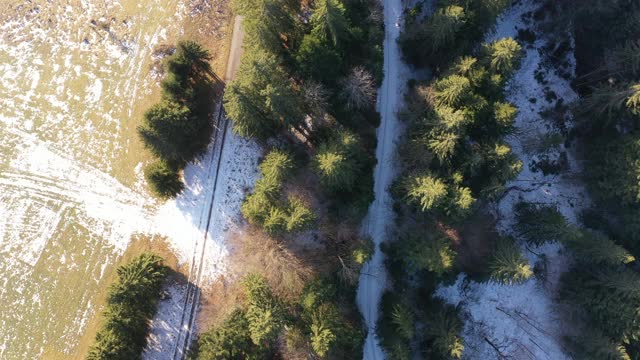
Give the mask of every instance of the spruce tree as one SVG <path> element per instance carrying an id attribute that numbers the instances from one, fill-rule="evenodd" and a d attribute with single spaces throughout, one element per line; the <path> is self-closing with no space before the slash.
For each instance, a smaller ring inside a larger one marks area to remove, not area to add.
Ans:
<path id="1" fill-rule="evenodd" d="M 313 27 L 313 32 L 330 40 L 335 46 L 344 41 L 349 34 L 349 22 L 345 15 L 345 6 L 338 0 L 319 0 L 315 2 L 315 8 L 312 16 L 311 17 L 311 23 Z"/>
<path id="2" fill-rule="evenodd" d="M 621 341 L 625 339 L 636 341 L 640 338 L 640 298 L 639 294 L 640 280 L 636 274 L 630 274 L 631 270 L 606 268 L 594 269 L 593 265 L 579 263 L 577 267 L 564 274 L 561 280 L 561 294 L 562 298 L 585 312 L 588 320 L 598 327 L 607 336 L 617 341 Z"/>
<path id="3" fill-rule="evenodd" d="M 158 160 L 145 167 L 144 172 L 145 179 L 149 184 L 153 193 L 163 199 L 173 198 L 180 194 L 184 189 L 184 183 L 183 183 L 179 172 L 177 168 L 163 161 Z"/>
<path id="4" fill-rule="evenodd" d="M 289 153 L 279 149 L 273 149 L 265 156 L 264 160 L 260 163 L 259 168 L 262 177 L 266 182 L 281 184 L 291 173 L 294 167 L 293 159 Z"/>
<path id="5" fill-rule="evenodd" d="M 554 207 L 550 205 L 537 205 L 525 202 L 520 202 L 514 206 L 516 221 L 515 228 L 519 235 L 523 236 L 530 243 L 538 245 L 542 244 L 548 241 L 553 241 L 562 240 L 573 233 L 573 229 L 570 228 L 562 214 Z"/>
<path id="6" fill-rule="evenodd" d="M 490 68 L 494 71 L 504 75 L 510 75 L 515 69 L 519 67 L 520 60 L 522 56 L 522 48 L 513 38 L 503 38 L 492 43 L 487 46 L 490 59 Z"/>
<path id="7" fill-rule="evenodd" d="M 527 261 L 522 255 L 520 251 L 514 243 L 514 240 L 510 238 L 499 238 L 496 243 L 496 248 L 489 261 L 488 268 L 491 278 L 495 281 L 507 285 L 520 283 L 525 281 L 533 275 L 533 271 Z"/>
<path id="8" fill-rule="evenodd" d="M 246 315 L 248 322 L 250 338 L 255 345 L 265 347 L 269 347 L 276 339 L 280 331 L 285 324 L 285 315 L 283 307 L 273 295 L 266 281 L 261 275 L 255 274 L 248 274 L 244 280 L 243 283 L 248 300 Z"/>
<path id="9" fill-rule="evenodd" d="M 339 335 L 337 327 L 339 326 L 340 316 L 334 304 L 324 303 L 314 310 L 311 318 L 310 333 L 311 331 L 310 337 L 312 348 L 316 354 L 322 358 L 324 358 L 335 345 L 337 341 L 337 336 Z"/>
<path id="10" fill-rule="evenodd" d="M 592 156 L 590 172 L 587 175 L 590 182 L 599 197 L 605 200 L 610 200 L 619 201 L 626 205 L 640 204 L 640 160 L 640 136 L 633 134 L 629 134 L 618 138 L 614 141 L 607 141 L 597 144 L 591 154 Z"/>
<path id="11" fill-rule="evenodd" d="M 631 360 L 631 358 L 622 344 L 614 342 L 609 338 L 602 334 L 596 329 L 585 330 L 583 334 L 568 339 L 569 345 L 573 351 L 575 357 L 579 359 L 590 360 Z"/>
<path id="12" fill-rule="evenodd" d="M 466 20 L 466 15 L 464 9 L 459 6 L 448 6 L 438 10 L 427 22 L 427 29 L 429 42 L 428 43 L 432 48 L 433 53 L 435 53 L 439 50 L 452 42 L 455 38 L 456 34 L 460 31 Z"/>
<path id="13" fill-rule="evenodd" d="M 427 321 L 425 335 L 426 339 L 429 344 L 429 350 L 435 357 L 447 359 L 460 359 L 464 351 L 464 344 L 462 339 L 459 335 L 462 329 L 462 323 L 459 318 L 456 309 L 452 306 L 444 303 L 441 310 L 432 312 L 429 320 Z"/>
<path id="14" fill-rule="evenodd" d="M 315 217 L 313 213 L 309 207 L 300 199 L 292 196 L 288 200 L 288 213 L 286 227 L 286 231 L 290 233 L 295 232 L 302 231 L 310 228 L 313 224 Z"/>
<path id="15" fill-rule="evenodd" d="M 470 95 L 472 90 L 470 81 L 465 77 L 458 75 L 451 75 L 437 81 L 434 86 L 434 91 L 436 106 L 439 107 L 443 106 L 460 107 Z"/>
<path id="16" fill-rule="evenodd" d="M 394 304 L 393 311 L 391 315 L 392 321 L 396 327 L 398 334 L 408 341 L 412 341 L 414 334 L 414 315 L 412 311 L 408 307 L 401 304 Z"/>
<path id="17" fill-rule="evenodd" d="M 313 169 L 318 176 L 322 185 L 331 192 L 348 191 L 354 187 L 359 171 L 358 156 L 359 148 L 357 138 L 352 134 L 345 130 L 339 130 L 330 140 L 321 144 L 313 158 Z"/>
<path id="18" fill-rule="evenodd" d="M 516 117 L 518 113 L 518 109 L 513 105 L 509 103 L 497 102 L 493 104 L 494 116 L 495 120 L 499 127 L 502 133 L 509 132 L 513 128 L 513 124 Z"/>
<path id="19" fill-rule="evenodd" d="M 427 270 L 439 276 L 444 274 L 452 269 L 455 261 L 456 253 L 451 247 L 449 239 L 442 235 L 432 236 L 421 234 L 412 234 L 407 236 L 403 239 L 399 249 L 403 259 L 410 271 L 414 272 L 416 271 Z"/>
<path id="20" fill-rule="evenodd" d="M 440 161 L 445 161 L 449 159 L 454 155 L 458 141 L 459 141 L 459 135 L 454 133 L 448 132 L 435 132 L 431 134 L 427 144 L 430 150 L 437 156 Z"/>
<path id="21" fill-rule="evenodd" d="M 245 312 L 241 310 L 235 310 L 227 318 L 221 326 L 212 328 L 200 336 L 197 340 L 194 353 L 189 358 L 193 360 L 228 359 L 231 360 L 246 360 L 253 359 L 257 360 L 266 355 L 252 341 L 249 335 L 249 324 L 247 320 Z"/>
<path id="22" fill-rule="evenodd" d="M 573 252 L 578 259 L 595 264 L 616 266 L 630 263 L 635 261 L 635 257 L 623 248 L 615 243 L 607 237 L 599 233 L 576 229 L 571 236 L 565 237 L 564 242 Z"/>
<path id="23" fill-rule="evenodd" d="M 448 192 L 447 185 L 439 179 L 429 175 L 424 175 L 420 176 L 412 176 L 405 180 L 404 188 L 406 193 L 405 197 L 408 203 L 418 205 L 422 211 L 428 211 L 439 207 L 445 199 Z"/>
<path id="24" fill-rule="evenodd" d="M 182 164 L 187 162 L 197 155 L 201 149 L 197 144 L 196 140 L 198 137 L 198 127 L 188 108 L 180 103 L 173 101 L 163 101 L 151 107 L 145 114 L 143 124 L 138 128 L 138 132 L 142 139 L 145 147 L 152 151 L 152 153 L 162 160 L 175 164 Z"/>

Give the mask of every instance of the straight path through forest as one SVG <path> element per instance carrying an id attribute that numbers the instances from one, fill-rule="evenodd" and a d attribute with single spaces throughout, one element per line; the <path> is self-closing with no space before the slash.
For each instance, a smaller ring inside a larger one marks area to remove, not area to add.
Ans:
<path id="1" fill-rule="evenodd" d="M 194 252 L 189 267 L 189 274 L 184 305 L 178 331 L 172 358 L 177 360 L 186 358 L 193 336 L 201 292 L 200 285 L 205 259 L 205 251 L 215 204 L 215 197 L 219 174 L 229 121 L 226 117 L 222 104 L 220 102 L 217 108 L 213 139 L 213 149 L 214 153 L 211 157 L 210 169 L 209 173 L 211 177 L 207 182 L 212 188 L 210 193 L 211 197 L 205 206 L 207 217 L 201 220 L 203 238 L 197 240 L 194 246 Z M 235 16 L 234 25 L 227 66 L 224 80 L 225 84 L 234 78 L 240 63 L 240 58 L 242 54 L 242 44 L 244 37 L 244 31 L 242 27 L 242 16 Z"/>

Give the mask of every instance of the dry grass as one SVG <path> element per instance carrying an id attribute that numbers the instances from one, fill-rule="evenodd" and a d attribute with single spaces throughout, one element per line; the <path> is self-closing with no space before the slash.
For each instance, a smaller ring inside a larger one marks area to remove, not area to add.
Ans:
<path id="1" fill-rule="evenodd" d="M 313 266 L 306 260 L 313 260 L 302 258 L 304 254 L 295 253 L 281 242 L 256 229 L 250 229 L 233 237 L 234 256 L 231 261 L 231 268 L 234 274 L 241 277 L 249 273 L 261 273 L 267 280 L 276 296 L 291 300 L 299 297 L 305 284 L 314 274 Z"/>
<path id="2" fill-rule="evenodd" d="M 286 301 L 294 301 L 299 298 L 307 281 L 316 273 L 315 269 L 305 260 L 277 240 L 258 229 L 250 227 L 230 236 L 232 251 L 228 275 L 217 279 L 209 288 L 203 290 L 203 296 L 201 302 L 201 309 L 198 316 L 198 325 L 200 329 L 207 329 L 213 326 L 221 324 L 230 313 L 244 303 L 244 293 L 240 280 L 249 273 L 258 273 L 264 276 L 276 296 Z"/>
<path id="3" fill-rule="evenodd" d="M 241 306 L 245 300 L 244 292 L 240 283 L 234 279 L 229 279 L 223 276 L 221 276 L 214 281 L 212 285 L 202 290 L 202 294 L 199 313 L 198 311 L 197 328 L 205 331 L 214 326 L 222 324 L 227 317 L 237 308 Z"/>

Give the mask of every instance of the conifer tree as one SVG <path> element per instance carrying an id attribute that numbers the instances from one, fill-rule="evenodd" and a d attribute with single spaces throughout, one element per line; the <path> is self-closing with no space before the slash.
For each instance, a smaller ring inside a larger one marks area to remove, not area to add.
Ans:
<path id="1" fill-rule="evenodd" d="M 448 359 L 460 359 L 464 351 L 464 344 L 462 339 L 459 335 L 462 329 L 462 324 L 454 307 L 447 304 L 439 311 L 432 312 L 431 318 L 426 325 L 425 337 L 430 344 L 430 352 L 437 357 Z"/>
<path id="2" fill-rule="evenodd" d="M 515 245 L 513 239 L 509 238 L 499 238 L 496 244 L 496 248 L 489 262 L 488 267 L 491 277 L 495 281 L 504 284 L 515 284 L 523 282 L 530 278 L 534 274 L 526 259 L 522 255 L 520 251 Z"/>
<path id="3" fill-rule="evenodd" d="M 435 126 L 439 126 L 443 127 L 448 130 L 461 131 L 465 125 L 469 122 L 468 115 L 465 111 L 457 109 L 447 106 L 443 105 L 436 108 L 435 110 L 436 120 L 433 124 Z"/>
<path id="4" fill-rule="evenodd" d="M 571 235 L 573 231 L 568 225 L 565 219 L 562 215 L 556 208 L 549 205 L 536 205 L 524 202 L 519 202 L 514 208 L 517 221 L 515 227 L 516 231 L 526 239 L 530 243 L 538 245 L 548 241 L 562 240 Z"/>
<path id="5" fill-rule="evenodd" d="M 298 93 L 294 91 L 286 73 L 282 69 L 276 56 L 265 52 L 256 51 L 252 52 L 247 51 L 244 55 L 236 77 L 228 86 L 223 99 L 227 114 L 233 121 L 234 131 L 243 137 L 255 137 L 261 139 L 265 139 L 275 134 L 278 130 L 293 127 L 300 127 L 304 119 L 301 109 L 301 99 Z"/>
<path id="6" fill-rule="evenodd" d="M 313 159 L 313 168 L 320 179 L 321 184 L 332 192 L 351 190 L 354 186 L 359 172 L 359 166 L 357 157 L 359 156 L 358 140 L 354 135 L 345 130 L 339 130 L 328 142 L 321 143 Z"/>
<path id="7" fill-rule="evenodd" d="M 333 304 L 323 303 L 318 308 L 313 311 L 310 328 L 311 332 L 311 337 L 310 337 L 312 348 L 316 354 L 322 358 L 326 356 L 336 343 L 338 334 L 337 329 L 340 320 L 340 316 L 337 310 Z"/>
<path id="8" fill-rule="evenodd" d="M 144 171 L 145 178 L 151 187 L 152 192 L 161 198 L 166 199 L 174 197 L 181 193 L 184 189 L 184 184 L 180 178 L 180 174 L 175 166 L 170 165 L 163 161 L 158 160 L 152 163 L 145 168 Z"/>
<path id="9" fill-rule="evenodd" d="M 102 327 L 98 330 L 95 340 L 88 353 L 87 359 L 94 360 L 115 359 L 140 359 L 145 346 L 148 328 L 150 319 L 154 316 L 158 299 L 167 274 L 167 269 L 162 262 L 162 258 L 154 254 L 144 253 L 117 269 L 118 279 L 109 286 L 106 309 L 103 314 L 104 320 Z"/>
<path id="10" fill-rule="evenodd" d="M 434 209 L 440 206 L 448 193 L 447 185 L 439 179 L 429 175 L 423 175 L 421 176 L 414 176 L 405 180 L 405 184 L 404 186 L 406 194 L 405 198 L 409 203 L 418 205 L 422 211 L 426 211 Z"/>
<path id="11" fill-rule="evenodd" d="M 476 202 L 476 200 L 473 195 L 471 189 L 461 186 L 457 185 L 452 187 L 449 194 L 451 199 L 449 202 L 450 204 L 447 208 L 447 214 L 454 218 L 463 218 L 471 212 L 472 208 Z"/>
<path id="12" fill-rule="evenodd" d="M 396 327 L 398 334 L 408 341 L 413 340 L 414 332 L 414 315 L 411 310 L 407 307 L 401 304 L 395 304 L 393 311 L 391 315 L 393 323 Z"/>
<path id="13" fill-rule="evenodd" d="M 619 201 L 626 205 L 632 205 L 640 203 L 640 163 L 640 137 L 634 134 L 629 134 L 618 138 L 616 141 L 607 141 L 596 146 L 597 151 L 592 152 L 592 164 L 591 170 L 587 175 L 592 185 L 595 189 L 597 195 L 606 200 L 612 200 Z"/>
<path id="14" fill-rule="evenodd" d="M 281 184 L 290 174 L 294 167 L 293 159 L 289 153 L 279 149 L 273 149 L 265 156 L 264 160 L 260 163 L 259 168 L 263 179 L 268 182 L 277 183 Z"/>
<path id="15" fill-rule="evenodd" d="M 437 107 L 445 106 L 460 107 L 469 96 L 471 91 L 471 84 L 467 78 L 459 75 L 451 75 L 437 81 L 434 86 L 435 94 L 435 99 Z"/>
<path id="16" fill-rule="evenodd" d="M 490 58 L 490 68 L 494 71 L 504 75 L 510 75 L 515 69 L 519 67 L 520 60 L 522 56 L 522 48 L 513 38 L 503 38 L 488 45 L 488 51 Z"/>
<path id="17" fill-rule="evenodd" d="M 633 84 L 635 85 L 631 85 L 629 90 L 630 94 L 626 102 L 627 107 L 632 113 L 637 114 L 635 115 L 640 114 L 640 84 Z"/>
<path id="18" fill-rule="evenodd" d="M 476 67 L 478 63 L 478 59 L 474 57 L 468 56 L 463 57 L 459 58 L 453 68 L 457 74 L 462 76 L 467 77 L 471 74 L 472 70 Z"/>
<path id="19" fill-rule="evenodd" d="M 457 143 L 459 139 L 459 135 L 451 132 L 437 132 L 430 134 L 430 138 L 428 141 L 428 146 L 431 151 L 437 156 L 440 161 L 445 161 L 449 159 L 454 155 Z"/>
<path id="20" fill-rule="evenodd" d="M 401 245 L 400 250 L 403 259 L 410 271 L 414 271 L 427 270 L 436 274 L 437 276 L 441 276 L 452 269 L 456 255 L 455 251 L 451 249 L 450 240 L 444 236 L 440 235 L 432 237 L 421 234 L 419 235 L 410 235 L 406 237 Z"/>
<path id="21" fill-rule="evenodd" d="M 616 266 L 630 263 L 635 261 L 635 257 L 622 247 L 616 244 L 610 239 L 602 234 L 576 229 L 571 236 L 565 236 L 564 242 L 580 260 L 596 264 Z"/>
<path id="22" fill-rule="evenodd" d="M 137 129 L 143 141 L 144 145 L 158 157 L 165 161 L 177 164 L 185 163 L 197 155 L 200 148 L 195 146 L 195 140 L 198 136 L 197 131 L 198 129 L 189 109 L 185 106 L 173 101 L 163 101 L 151 107 L 145 114 L 143 124 Z"/>
<path id="23" fill-rule="evenodd" d="M 447 6 L 437 11 L 428 22 L 427 28 L 429 43 L 434 53 L 452 41 L 455 37 L 457 32 L 460 31 L 466 20 L 466 15 L 463 8 L 459 6 Z"/>
<path id="24" fill-rule="evenodd" d="M 243 26 L 246 34 L 244 41 L 247 47 L 254 51 L 276 53 L 283 49 L 283 36 L 292 32 L 295 25 L 292 15 L 296 6 L 295 2 L 288 0 L 233 0 L 233 8 L 235 13 L 244 16 Z"/>
<path id="25" fill-rule="evenodd" d="M 569 339 L 569 344 L 576 358 L 587 360 L 631 360 L 631 358 L 622 344 L 614 342 L 594 328 L 589 330 L 585 330 L 584 334 Z"/>
<path id="26" fill-rule="evenodd" d="M 232 360 L 258 359 L 265 355 L 261 351 L 252 341 L 249 335 L 249 325 L 244 311 L 240 310 L 235 310 L 228 317 L 221 326 L 215 327 L 201 335 L 197 340 L 196 352 L 189 359 L 194 360 L 227 359 Z"/>
<path id="27" fill-rule="evenodd" d="M 640 288 L 640 278 L 635 274 L 631 274 L 631 270 L 604 268 L 594 270 L 592 264 L 578 264 L 578 266 L 562 276 L 561 297 L 586 312 L 588 319 L 613 340 L 633 339 L 635 341 L 640 338 L 640 298 L 638 289 Z M 618 281 L 622 279 L 627 281 Z"/>
<path id="28" fill-rule="evenodd" d="M 345 9 L 343 4 L 338 0 L 319 0 L 315 2 L 316 6 L 313 14 L 311 18 L 311 23 L 313 27 L 313 32 L 329 39 L 334 45 L 334 46 L 345 40 L 349 33 L 349 23 L 345 15 Z"/>
<path id="29" fill-rule="evenodd" d="M 494 112 L 494 117 L 496 121 L 503 133 L 508 132 L 512 129 L 514 121 L 517 115 L 518 111 L 516 107 L 509 103 L 498 102 L 493 104 Z"/>
<path id="30" fill-rule="evenodd" d="M 284 310 L 279 302 L 273 295 L 269 286 L 261 275 L 255 274 L 248 274 L 244 280 L 243 283 L 248 299 L 248 303 L 246 315 L 248 322 L 249 332 L 251 339 L 255 345 L 268 347 L 276 338 L 285 323 Z"/>
<path id="31" fill-rule="evenodd" d="M 290 197 L 288 200 L 288 214 L 286 226 L 286 231 L 290 233 L 305 230 L 311 227 L 315 218 L 315 217 L 311 210 L 301 199 L 294 197 Z"/>

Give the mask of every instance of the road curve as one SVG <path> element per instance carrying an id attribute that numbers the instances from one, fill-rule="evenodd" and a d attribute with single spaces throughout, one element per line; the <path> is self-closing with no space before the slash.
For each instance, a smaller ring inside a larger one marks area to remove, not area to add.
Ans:
<path id="1" fill-rule="evenodd" d="M 384 257 L 380 249 L 380 244 L 384 241 L 394 222 L 394 213 L 392 207 L 392 199 L 388 190 L 397 172 L 393 165 L 396 151 L 396 145 L 402 126 L 397 116 L 397 112 L 401 103 L 406 82 L 406 70 L 402 62 L 397 42 L 402 22 L 402 4 L 400 0 L 383 0 L 385 29 L 384 52 L 384 79 L 378 95 L 378 110 L 381 115 L 381 123 L 377 131 L 378 142 L 376 152 L 377 164 L 374 171 L 374 188 L 375 198 L 363 223 L 363 232 L 371 237 L 375 244 L 375 252 L 372 258 L 363 268 L 358 288 L 357 299 L 358 306 L 363 316 L 368 329 L 368 335 L 365 342 L 363 356 L 365 360 L 381 360 L 385 358 L 384 354 L 375 335 L 375 326 L 379 316 L 379 307 L 380 299 L 386 285 L 386 271 L 384 267 Z"/>

